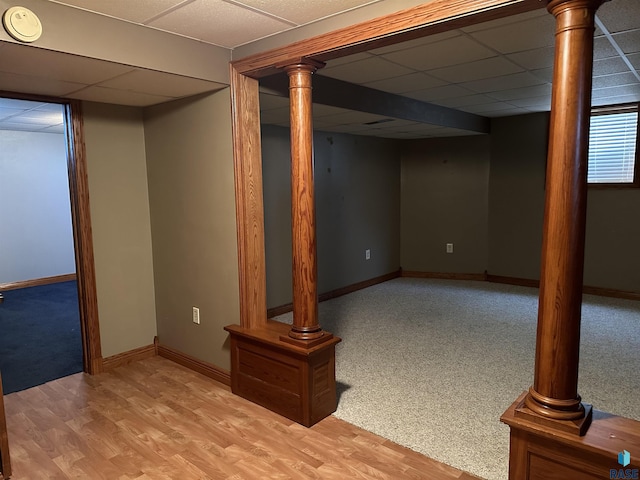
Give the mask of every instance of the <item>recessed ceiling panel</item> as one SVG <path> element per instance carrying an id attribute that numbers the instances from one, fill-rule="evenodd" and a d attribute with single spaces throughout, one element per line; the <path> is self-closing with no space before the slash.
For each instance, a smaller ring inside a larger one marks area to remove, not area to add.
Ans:
<path id="1" fill-rule="evenodd" d="M 503 54 L 513 53 L 551 46 L 554 44 L 555 34 L 555 20 L 552 15 L 548 14 L 547 15 L 535 17 L 528 20 L 509 24 L 504 26 L 476 32 L 470 34 L 476 39 L 483 44 Z"/>
<path id="2" fill-rule="evenodd" d="M 370 57 L 370 58 L 356 62 L 340 65 L 336 67 L 328 67 L 318 71 L 318 75 L 326 76 L 343 80 L 358 84 L 362 84 L 379 80 L 405 75 L 414 72 L 408 68 L 401 66 L 378 57 Z"/>
<path id="3" fill-rule="evenodd" d="M 282 18 L 299 25 L 305 24 L 319 19 L 339 13 L 361 6 L 379 1 L 380 0 L 307 0 L 303 1 L 299 0 L 239 0 L 233 3 L 238 3 L 249 6 Z"/>
<path id="4" fill-rule="evenodd" d="M 149 70 L 137 69 L 128 73 L 106 81 L 98 85 L 114 89 L 127 90 L 168 97 L 181 97 L 220 89 L 226 86 L 225 85 L 198 79 Z"/>
<path id="5" fill-rule="evenodd" d="M 101 1 L 97 0 L 66 0 L 58 2 L 65 4 L 75 6 L 89 11 L 98 12 L 103 14 L 137 23 L 142 23 L 168 9 L 184 2 L 184 0 L 107 0 Z"/>
<path id="6" fill-rule="evenodd" d="M 496 57 L 455 66 L 429 71 L 428 73 L 433 76 L 452 83 L 459 83 L 495 77 L 520 72 L 524 70 L 522 68 L 502 57 Z"/>
<path id="7" fill-rule="evenodd" d="M 236 46 L 283 31 L 290 29 L 293 25 L 243 7 L 225 2 L 221 0 L 196 0 L 149 23 L 148 25 L 229 48 Z"/>
<path id="8" fill-rule="evenodd" d="M 616 0 L 611 2 L 606 2 L 598 9 L 597 14 L 599 18 L 605 25 L 607 29 L 610 33 L 615 33 L 626 30 L 630 30 L 639 28 L 640 16 L 640 2 L 637 0 Z"/>
<path id="9" fill-rule="evenodd" d="M 407 67 L 418 70 L 430 70 L 474 61 L 496 56 L 497 53 L 465 36 L 459 36 L 444 41 L 432 43 L 406 50 L 401 50 L 384 55 L 384 58 Z"/>

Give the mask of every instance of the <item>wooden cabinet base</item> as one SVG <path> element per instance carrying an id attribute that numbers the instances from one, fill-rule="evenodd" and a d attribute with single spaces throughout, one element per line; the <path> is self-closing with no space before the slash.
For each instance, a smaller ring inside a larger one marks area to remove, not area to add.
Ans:
<path id="1" fill-rule="evenodd" d="M 6 421 L 2 384 L 2 378 L 0 374 L 0 479 L 7 479 L 12 475 L 9 451 L 9 445 Z"/>
<path id="2" fill-rule="evenodd" d="M 231 343 L 231 387 L 233 393 L 260 405 L 305 426 L 310 427 L 335 411 L 337 406 L 335 374 L 335 345 L 342 340 L 325 331 L 323 342 L 314 342 L 307 346 L 298 342 L 283 341 L 282 338 L 287 336 L 290 325 L 268 320 L 266 327 L 247 329 L 234 324 L 224 328 L 230 333 Z"/>
<path id="3" fill-rule="evenodd" d="M 536 422 L 518 413 L 525 396 L 524 392 L 501 417 L 502 421 L 510 426 L 510 451 L 509 480 L 563 480 L 567 479 L 598 480 L 614 478 L 638 478 L 633 476 L 639 467 L 640 451 L 640 422 L 594 410 L 591 425 L 584 436 L 568 432 L 564 429 L 555 427 L 545 422 Z M 624 466 L 618 463 L 618 454 L 625 451 L 630 452 L 630 463 Z"/>

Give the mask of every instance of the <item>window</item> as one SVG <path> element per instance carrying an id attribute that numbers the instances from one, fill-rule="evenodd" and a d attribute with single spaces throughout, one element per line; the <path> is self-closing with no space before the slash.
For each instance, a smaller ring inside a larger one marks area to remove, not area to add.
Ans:
<path id="1" fill-rule="evenodd" d="M 588 184 L 613 185 L 639 186 L 638 159 L 638 104 L 598 108 L 592 109 L 589 141 L 588 168 Z"/>

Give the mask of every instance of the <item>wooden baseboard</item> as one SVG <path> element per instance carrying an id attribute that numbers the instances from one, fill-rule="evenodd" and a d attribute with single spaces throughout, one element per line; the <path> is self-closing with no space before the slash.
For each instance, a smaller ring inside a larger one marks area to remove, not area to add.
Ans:
<path id="1" fill-rule="evenodd" d="M 401 276 L 401 270 L 397 270 L 380 276 L 353 284 L 330 291 L 319 295 L 318 302 L 322 302 L 336 298 L 365 288 L 397 278 Z M 293 311 L 293 303 L 279 306 L 267 310 L 267 318 L 271 318 Z"/>
<path id="2" fill-rule="evenodd" d="M 433 272 L 408 271 L 402 270 L 401 276 L 409 278 L 426 278 L 437 279 L 460 280 L 464 280 L 485 281 L 487 276 L 486 273 L 455 273 Z"/>
<path id="3" fill-rule="evenodd" d="M 141 347 L 128 351 L 105 358 L 102 361 L 102 366 L 101 371 L 106 372 L 115 368 L 123 366 L 131 363 L 153 357 L 157 355 L 155 343 L 147 346 Z"/>
<path id="4" fill-rule="evenodd" d="M 537 288 L 539 288 L 539 280 L 513 277 L 495 275 L 487 274 L 486 279 L 488 282 L 504 284 Z"/>
<path id="5" fill-rule="evenodd" d="M 635 292 L 618 290 L 600 287 L 586 286 L 583 286 L 583 294 L 587 294 L 606 297 L 634 300 L 640 300 L 640 292 Z M 493 275 L 487 274 L 487 281 L 497 283 L 539 288 L 539 280 L 504 276 Z"/>
<path id="6" fill-rule="evenodd" d="M 5 283 L 0 285 L 0 291 L 5 291 L 18 289 L 30 287 L 39 286 L 63 282 L 69 281 L 76 280 L 76 273 L 71 273 L 73 274 L 68 274 L 42 278 L 22 281 Z"/>
<path id="7" fill-rule="evenodd" d="M 229 371 L 220 368 L 210 363 L 201 360 L 167 346 L 162 345 L 158 343 L 157 348 L 158 355 L 204 375 L 227 386 L 231 386 L 231 375 Z"/>

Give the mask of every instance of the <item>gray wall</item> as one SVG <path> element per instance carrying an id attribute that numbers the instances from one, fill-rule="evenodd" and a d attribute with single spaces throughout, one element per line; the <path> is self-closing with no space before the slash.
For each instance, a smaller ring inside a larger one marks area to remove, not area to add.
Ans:
<path id="1" fill-rule="evenodd" d="M 0 219 L 0 284 L 76 273 L 67 166 L 67 152 L 64 134 L 0 130 Z"/>
<path id="2" fill-rule="evenodd" d="M 412 271 L 450 273 L 484 273 L 487 263 L 487 248 L 488 190 L 490 155 L 488 135 L 405 141 L 402 155 L 401 262 L 403 270 Z M 446 243 L 454 243 L 454 253 L 446 254 Z"/>
<path id="3" fill-rule="evenodd" d="M 103 358 L 152 344 L 156 331 L 156 322 L 152 259 L 152 251 L 143 126 L 141 109 L 94 103 L 83 103 L 86 148 L 99 318 Z"/>
<path id="4" fill-rule="evenodd" d="M 544 203 L 544 186 L 547 149 L 548 113 L 493 119 L 492 125 L 489 236 L 489 272 L 493 274 L 534 279 L 539 279 Z M 640 224 L 637 220 L 640 210 L 640 189 L 605 189 L 589 188 L 588 193 L 584 284 L 590 286 L 640 292 L 640 256 L 636 247 L 640 244 Z"/>
<path id="5" fill-rule="evenodd" d="M 158 337 L 161 344 L 224 368 L 229 368 L 229 353 L 224 326 L 239 322 L 238 260 L 235 215 L 235 199 L 229 89 L 151 107 L 145 111 L 145 139 L 151 215 Z M 201 325 L 192 323 L 192 306 L 200 307 Z"/>
<path id="6" fill-rule="evenodd" d="M 548 113 L 537 114 L 493 119 L 491 126 L 491 167 L 489 197 L 489 257 L 488 270 L 490 274 L 530 279 L 539 279 L 544 205 L 544 190 L 548 127 Z"/>
<path id="7" fill-rule="evenodd" d="M 391 140 L 334 133 L 314 132 L 315 161 L 315 180 L 319 294 L 395 271 L 400 267 L 399 251 L 400 233 L 400 166 L 399 143 Z M 281 127 L 262 126 L 263 174 L 265 210 L 265 234 L 267 269 L 267 303 L 270 308 L 291 302 L 291 203 L 289 130 Z M 365 249 L 371 249 L 371 260 L 365 260 Z"/>

